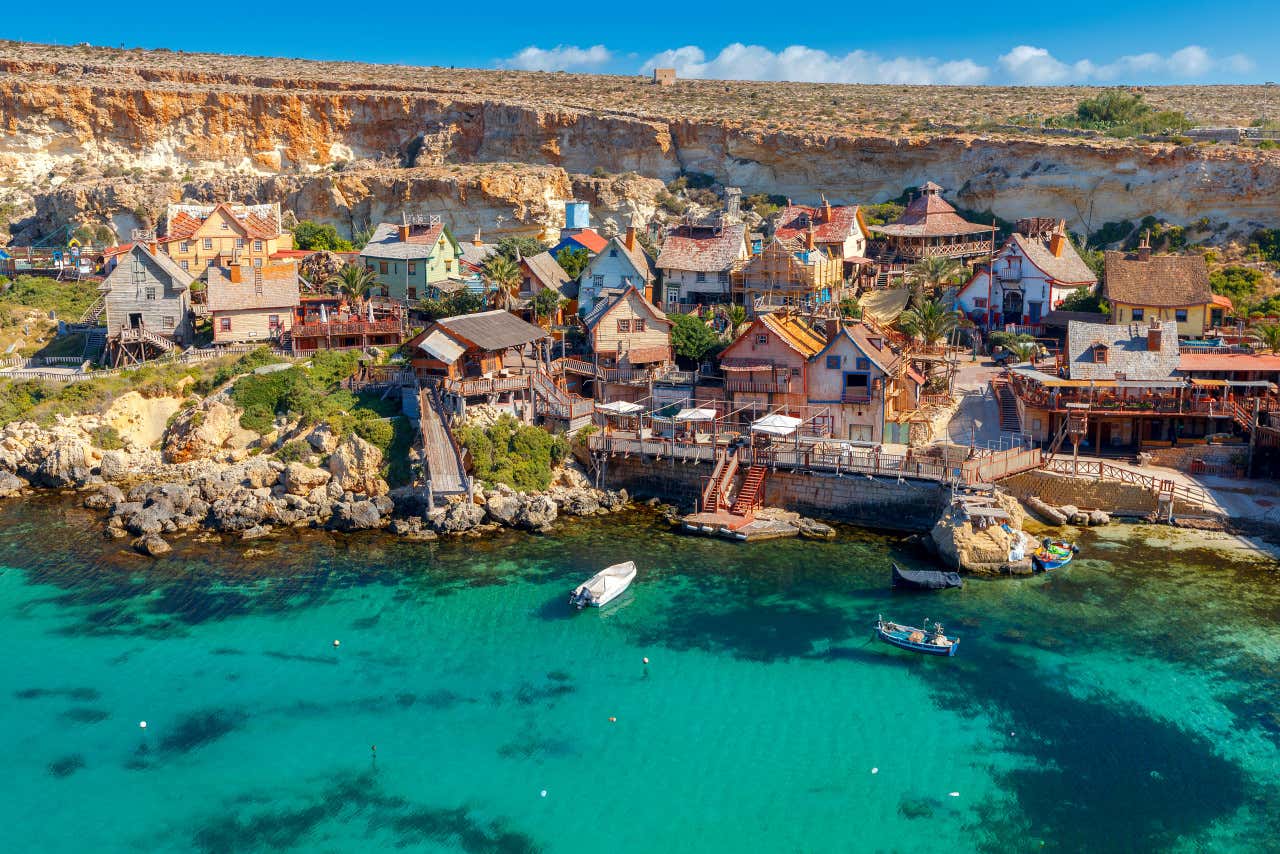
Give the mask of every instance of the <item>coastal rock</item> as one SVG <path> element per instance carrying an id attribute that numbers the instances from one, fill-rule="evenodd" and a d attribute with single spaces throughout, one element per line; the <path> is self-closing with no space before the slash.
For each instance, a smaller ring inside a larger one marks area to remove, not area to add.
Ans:
<path id="1" fill-rule="evenodd" d="M 621 489 L 616 491 L 603 491 L 597 493 L 599 502 L 602 509 L 613 511 L 619 510 L 626 506 L 629 501 L 629 497 L 626 489 Z"/>
<path id="2" fill-rule="evenodd" d="M 166 432 L 163 447 L 163 458 L 166 463 L 178 463 L 211 458 L 225 451 L 243 451 L 257 435 L 239 426 L 240 410 L 211 397 L 198 406 L 178 413 Z"/>
<path id="3" fill-rule="evenodd" d="M 268 516 L 265 502 L 261 497 L 246 489 L 240 488 L 212 502 L 209 511 L 210 524 L 217 530 L 227 532 L 242 532 L 262 523 Z"/>
<path id="4" fill-rule="evenodd" d="M 316 453 L 329 454 L 335 450 L 338 444 L 338 438 L 328 424 L 320 424 L 308 433 L 305 440 L 313 449 Z"/>
<path id="5" fill-rule="evenodd" d="M 278 483 L 280 479 L 280 470 L 269 461 L 261 458 L 257 458 L 245 464 L 243 482 L 251 489 L 269 489 Z"/>
<path id="6" fill-rule="evenodd" d="M 166 530 L 167 525 L 174 515 L 170 507 L 163 504 L 152 504 L 124 518 L 126 528 L 133 534 L 142 536 L 158 534 Z"/>
<path id="7" fill-rule="evenodd" d="M 156 534 L 140 537 L 134 544 L 135 548 L 141 553 L 153 557 L 157 557 L 169 553 L 172 549 L 168 542 Z"/>
<path id="8" fill-rule="evenodd" d="M 425 489 L 410 486 L 408 487 L 401 487 L 391 491 L 388 495 L 393 504 L 393 512 L 398 516 L 404 518 L 416 518 L 420 520 L 426 517 L 430 503 Z"/>
<path id="9" fill-rule="evenodd" d="M 1094 510 L 1089 513 L 1089 524 L 1095 526 L 1109 524 L 1111 520 L 1109 514 L 1101 510 Z"/>
<path id="10" fill-rule="evenodd" d="M 96 491 L 87 495 L 83 501 L 85 507 L 91 509 L 108 509 L 125 500 L 122 490 L 111 484 L 105 484 Z M 3 480 L 3 475 L 0 475 L 0 480 Z"/>
<path id="11" fill-rule="evenodd" d="M 1067 518 L 1058 510 L 1049 505 L 1037 496 L 1031 496 L 1026 499 L 1027 505 L 1041 520 L 1050 525 L 1055 526 L 1061 526 L 1066 524 Z"/>
<path id="12" fill-rule="evenodd" d="M 241 540 L 244 541 L 256 540 L 270 535 L 274 530 L 268 525 L 256 525 L 241 532 Z"/>
<path id="13" fill-rule="evenodd" d="M 520 498 L 515 495 L 504 494 L 494 490 L 487 495 L 486 512 L 489 518 L 496 523 L 506 526 L 514 526 L 522 505 Z"/>
<path id="14" fill-rule="evenodd" d="M 833 527 L 824 523 L 811 519 L 803 517 L 797 520 L 797 526 L 799 530 L 799 535 L 804 538 L 813 539 L 830 540 L 836 538 L 836 532 Z"/>
<path id="15" fill-rule="evenodd" d="M 66 438 L 55 442 L 36 470 L 38 482 L 42 485 L 55 488 L 79 486 L 84 484 L 89 477 L 92 466 L 92 458 L 89 446 L 82 441 Z"/>
<path id="16" fill-rule="evenodd" d="M 100 464 L 100 474 L 106 481 L 120 481 L 126 477 L 129 469 L 128 458 L 124 451 L 118 450 L 112 450 L 104 453 Z"/>
<path id="17" fill-rule="evenodd" d="M 515 520 L 518 526 L 529 530 L 542 531 L 548 530 L 559 514 L 556 503 L 547 495 L 538 495 L 521 504 Z"/>
<path id="18" fill-rule="evenodd" d="M 18 495 L 29 485 L 26 480 L 10 472 L 6 471 L 0 470 L 0 498 L 12 497 Z"/>
<path id="19" fill-rule="evenodd" d="M 390 526 L 391 532 L 407 539 L 418 541 L 428 541 L 438 539 L 438 534 L 424 527 L 422 518 L 416 517 L 405 518 L 393 520 Z"/>
<path id="20" fill-rule="evenodd" d="M 576 461 L 570 458 L 557 470 L 552 486 L 560 486 L 572 489 L 590 489 L 592 484 L 584 469 Z"/>
<path id="21" fill-rule="evenodd" d="M 334 506 L 332 516 L 329 522 L 330 526 L 338 530 L 345 531 L 365 530 L 380 527 L 383 521 L 377 507 L 369 500 L 360 500 L 352 502 L 340 502 Z"/>
<path id="22" fill-rule="evenodd" d="M 326 486 L 331 477 L 330 473 L 323 469 L 309 467 L 299 462 L 290 462 L 286 466 L 279 482 L 289 494 L 300 496 L 309 495 L 313 490 Z"/>
<path id="23" fill-rule="evenodd" d="M 447 505 L 449 506 L 432 514 L 431 522 L 436 531 L 450 534 L 463 533 L 473 529 L 483 522 L 485 515 L 484 509 L 468 500 Z"/>
<path id="24" fill-rule="evenodd" d="M 577 516 L 587 516 L 596 514 L 600 509 L 600 504 L 593 491 L 586 489 L 573 489 L 566 493 L 563 501 L 560 505 L 560 509 L 567 514 Z"/>
<path id="25" fill-rule="evenodd" d="M 381 476 L 380 471 L 383 461 L 382 451 L 357 435 L 351 435 L 338 445 L 329 460 L 329 470 L 335 483 L 343 490 L 371 496 L 384 495 L 389 492 L 389 488 Z"/>
<path id="26" fill-rule="evenodd" d="M 939 559 L 948 565 L 967 572 L 982 574 L 998 574 L 1017 571 L 1020 566 L 1030 562 L 1026 557 L 1021 561 L 1011 561 L 1010 556 L 1017 534 L 1008 533 L 999 523 L 979 527 L 954 505 L 945 511 L 932 530 L 931 537 L 938 550 Z M 997 491 L 994 495 L 995 506 L 1004 511 L 1008 517 L 1005 521 L 1013 531 L 1020 532 L 1026 517 L 1017 499 L 1010 495 Z"/>

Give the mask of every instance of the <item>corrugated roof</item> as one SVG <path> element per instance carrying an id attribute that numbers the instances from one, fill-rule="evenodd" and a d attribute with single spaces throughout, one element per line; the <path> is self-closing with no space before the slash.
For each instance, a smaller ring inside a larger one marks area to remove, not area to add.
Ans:
<path id="1" fill-rule="evenodd" d="M 732 225 L 717 233 L 709 229 L 681 227 L 672 231 L 666 238 L 662 246 L 656 266 L 662 269 L 680 270 L 698 272 L 719 272 L 729 270 L 738 259 L 748 255 L 742 227 Z"/>
<path id="2" fill-rule="evenodd" d="M 1119 372 L 1129 379 L 1168 379 L 1179 367 L 1179 350 L 1176 321 L 1167 321 L 1161 324 L 1160 349 L 1148 350 L 1148 326 L 1127 324 L 1116 325 L 1073 321 L 1068 324 L 1067 343 L 1068 369 L 1072 379 L 1114 379 Z M 1097 344 L 1107 347 L 1107 360 L 1103 363 L 1094 362 L 1093 349 Z"/>
<path id="3" fill-rule="evenodd" d="M 443 331 L 437 329 L 432 331 L 424 337 L 417 347 L 445 364 L 452 364 L 465 352 L 466 348 L 450 337 Z"/>
<path id="4" fill-rule="evenodd" d="M 549 336 L 544 330 L 504 310 L 493 310 L 479 313 L 439 319 L 436 325 L 484 350 L 495 351 L 523 345 Z"/>
<path id="5" fill-rule="evenodd" d="M 1209 304 L 1213 301 L 1205 259 L 1199 255 L 1151 255 L 1145 261 L 1136 253 L 1109 251 L 1105 255 L 1105 294 L 1108 300 L 1129 305 L 1159 307 L 1179 307 Z"/>
<path id="6" fill-rule="evenodd" d="M 825 346 L 825 339 L 800 319 L 785 313 L 778 312 L 761 315 L 756 319 L 760 322 L 787 344 L 807 358 L 821 351 Z"/>
<path id="7" fill-rule="evenodd" d="M 596 254 L 603 250 L 608 244 L 608 240 L 591 229 L 584 229 L 566 237 L 568 239 L 578 243 L 592 253 Z"/>

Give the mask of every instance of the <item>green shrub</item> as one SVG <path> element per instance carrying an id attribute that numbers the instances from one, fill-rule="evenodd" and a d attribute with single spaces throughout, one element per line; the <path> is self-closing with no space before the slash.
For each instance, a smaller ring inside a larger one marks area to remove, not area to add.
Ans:
<path id="1" fill-rule="evenodd" d="M 305 440 L 296 439 L 283 444 L 275 453 L 275 457 L 282 462 L 286 463 L 293 462 L 300 462 L 311 456 L 313 449 Z"/>
<path id="2" fill-rule="evenodd" d="M 462 427 L 458 432 L 459 441 L 471 453 L 475 477 L 487 483 L 503 483 L 521 491 L 544 490 L 550 484 L 552 471 L 567 455 L 570 446 L 563 436 L 553 435 L 540 428 L 521 424 L 509 415 L 504 415 L 491 426 L 485 427 L 470 425 Z"/>
<path id="3" fill-rule="evenodd" d="M 1210 273 L 1210 283 L 1213 293 L 1227 296 L 1234 302 L 1245 300 L 1253 295 L 1267 283 L 1269 277 L 1261 270 L 1239 266 L 1227 266 Z"/>
<path id="4" fill-rule="evenodd" d="M 123 442 L 117 430 L 113 427 L 109 425 L 103 425 L 91 430 L 92 441 L 95 446 L 104 450 L 115 450 L 123 447 Z"/>
<path id="5" fill-rule="evenodd" d="M 0 304 L 27 307 L 43 312 L 54 311 L 59 318 L 77 320 L 99 296 L 96 285 L 90 281 L 76 282 L 61 282 L 51 278 L 20 275 L 0 294 Z"/>

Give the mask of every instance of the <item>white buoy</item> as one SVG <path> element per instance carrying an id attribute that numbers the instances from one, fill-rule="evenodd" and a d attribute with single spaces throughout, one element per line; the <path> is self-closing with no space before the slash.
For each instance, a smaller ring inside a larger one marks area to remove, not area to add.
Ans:
<path id="1" fill-rule="evenodd" d="M 651 662 L 650 661 L 648 657 L 647 657 L 642 658 L 643 664 L 647 665 Z"/>
<path id="2" fill-rule="evenodd" d="M 876 775 L 879 771 L 878 767 L 873 767 L 871 770 L 871 774 Z"/>
<path id="3" fill-rule="evenodd" d="M 146 729 L 148 723 L 144 720 L 139 722 L 139 727 L 142 729 Z"/>
<path id="4" fill-rule="evenodd" d="M 333 646 L 336 648 L 340 646 L 340 641 L 336 639 L 333 642 Z"/>
<path id="5" fill-rule="evenodd" d="M 950 798 L 951 797 L 959 797 L 960 793 L 958 791 L 954 791 L 949 793 Z"/>
<path id="6" fill-rule="evenodd" d="M 547 794 L 547 790 L 543 789 L 545 790 L 541 790 L 540 796 L 543 798 L 546 798 L 548 793 Z"/>

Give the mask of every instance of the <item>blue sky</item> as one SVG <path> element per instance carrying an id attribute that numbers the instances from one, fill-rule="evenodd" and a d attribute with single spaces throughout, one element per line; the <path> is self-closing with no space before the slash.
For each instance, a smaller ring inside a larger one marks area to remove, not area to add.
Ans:
<path id="1" fill-rule="evenodd" d="M 676 66 L 683 76 L 742 79 L 776 79 L 854 82 L 1037 84 L 1203 83 L 1280 81 L 1280 54 L 1273 46 L 1280 29 L 1280 1 L 1238 0 L 1208 5 L 1188 0 L 1080 3 L 944 2 L 913 0 L 907 13 L 856 3 L 804 6 L 744 0 L 728 3 L 532 4 L 493 0 L 483 5 L 419 3 L 361 4 L 316 0 L 306 4 L 265 4 L 226 0 L 216 5 L 217 13 L 198 16 L 106 13 L 101 3 L 63 0 L 54 16 L 38 4 L 15 4 L 5 12 L 0 36 L 31 41 L 141 47 L 397 63 L 641 74 L 655 64 Z"/>

